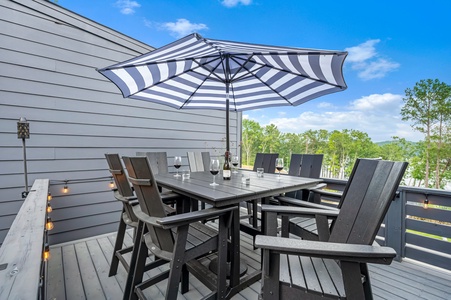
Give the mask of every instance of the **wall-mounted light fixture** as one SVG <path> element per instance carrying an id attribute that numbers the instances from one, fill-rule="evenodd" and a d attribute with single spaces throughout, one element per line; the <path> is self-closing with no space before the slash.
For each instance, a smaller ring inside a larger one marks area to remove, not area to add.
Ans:
<path id="1" fill-rule="evenodd" d="M 29 192 L 28 189 L 28 178 L 27 165 L 26 150 L 26 146 L 25 139 L 28 139 L 30 135 L 29 127 L 29 123 L 27 121 L 25 117 L 21 117 L 17 123 L 17 134 L 19 139 L 22 139 L 23 153 L 24 168 L 25 190 L 22 194 L 22 198 L 26 198 Z"/>

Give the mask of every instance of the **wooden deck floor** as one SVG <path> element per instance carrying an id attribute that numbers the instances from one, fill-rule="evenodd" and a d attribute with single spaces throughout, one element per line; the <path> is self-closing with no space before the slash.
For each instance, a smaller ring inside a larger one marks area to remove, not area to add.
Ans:
<path id="1" fill-rule="evenodd" d="M 68 244 L 51 246 L 51 258 L 48 265 L 47 288 L 47 299 L 122 299 L 126 276 L 124 268 L 120 265 L 117 276 L 108 277 L 109 266 L 116 234 L 113 234 L 98 236 L 91 239 L 77 241 Z M 438 269 L 413 262 L 403 261 L 402 263 L 394 262 L 389 266 L 381 265 L 370 265 L 374 299 L 451 299 L 451 272 Z M 253 250 L 251 238 L 245 234 L 242 234 L 242 257 L 247 261 L 251 268 L 260 266 L 259 250 Z M 199 299 L 210 291 L 194 277 L 190 277 L 190 291 L 183 295 L 179 294 L 179 299 Z M 260 288 L 260 283 L 256 283 L 232 298 L 236 300 L 249 299 L 257 299 Z M 164 281 L 157 285 L 146 290 L 147 299 L 164 299 L 165 287 L 166 282 Z M 125 243 L 128 245 L 132 243 L 132 238 L 129 231 Z M 167 268 L 163 266 L 160 270 Z"/>

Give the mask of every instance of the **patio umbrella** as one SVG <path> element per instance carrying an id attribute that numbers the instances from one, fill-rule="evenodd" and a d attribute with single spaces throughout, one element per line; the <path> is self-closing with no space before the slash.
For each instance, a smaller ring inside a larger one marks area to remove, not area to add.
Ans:
<path id="1" fill-rule="evenodd" d="M 155 50 L 132 59 L 97 70 L 118 86 L 124 97 L 153 102 L 170 106 L 180 109 L 217 109 L 226 111 L 226 150 L 229 151 L 229 111 L 239 111 L 276 106 L 296 106 L 323 95 L 345 90 L 346 86 L 342 73 L 342 65 L 348 52 L 270 46 L 209 39 L 194 33 Z"/>

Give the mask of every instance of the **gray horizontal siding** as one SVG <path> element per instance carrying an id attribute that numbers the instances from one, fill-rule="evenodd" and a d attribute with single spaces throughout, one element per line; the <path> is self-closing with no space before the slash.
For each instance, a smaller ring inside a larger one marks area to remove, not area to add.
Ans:
<path id="1" fill-rule="evenodd" d="M 22 202 L 21 193 L 24 189 L 22 142 L 16 136 L 16 123 L 21 116 L 26 117 L 30 123 L 31 138 L 27 140 L 28 180 L 30 186 L 36 178 L 50 178 L 50 191 L 53 195 L 51 216 L 55 223 L 55 227 L 50 236 L 50 243 L 63 242 L 116 230 L 121 207 L 114 199 L 108 186 L 109 174 L 104 156 L 106 152 L 133 155 L 138 151 L 167 151 L 170 171 L 174 155 L 183 155 L 183 167 L 187 167 L 186 151 L 209 151 L 214 155 L 222 155 L 225 147 L 225 112 L 202 110 L 181 111 L 148 102 L 124 99 L 116 87 L 95 70 L 154 49 L 149 46 L 46 1 L 17 0 L 13 1 L 0 0 L 0 243 L 4 237 Z M 233 152 L 237 152 L 237 142 L 240 138 L 240 115 L 231 113 L 231 147 Z M 68 180 L 69 194 L 62 194 L 63 180 Z M 84 179 L 103 178 L 94 182 Z"/>

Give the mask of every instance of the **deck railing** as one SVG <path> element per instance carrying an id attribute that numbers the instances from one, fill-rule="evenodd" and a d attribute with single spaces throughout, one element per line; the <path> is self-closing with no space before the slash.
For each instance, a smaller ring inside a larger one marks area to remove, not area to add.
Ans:
<path id="1" fill-rule="evenodd" d="M 34 183 L 31 189 L 15 219 L 0 249 L 0 299 L 45 299 L 45 282 L 46 264 L 45 257 L 48 253 L 46 250 L 47 232 L 46 228 L 47 212 L 47 201 L 49 185 L 49 179 L 38 179 Z"/>
<path id="2" fill-rule="evenodd" d="M 451 191 L 400 186 L 398 190 L 399 194 L 394 200 L 378 233 L 377 240 L 379 244 L 388 246 L 394 248 L 398 255 L 396 259 L 409 258 L 443 268 L 451 270 Z M 342 191 L 347 181 L 330 179 L 325 178 L 324 181 L 328 184 L 328 188 Z"/>

